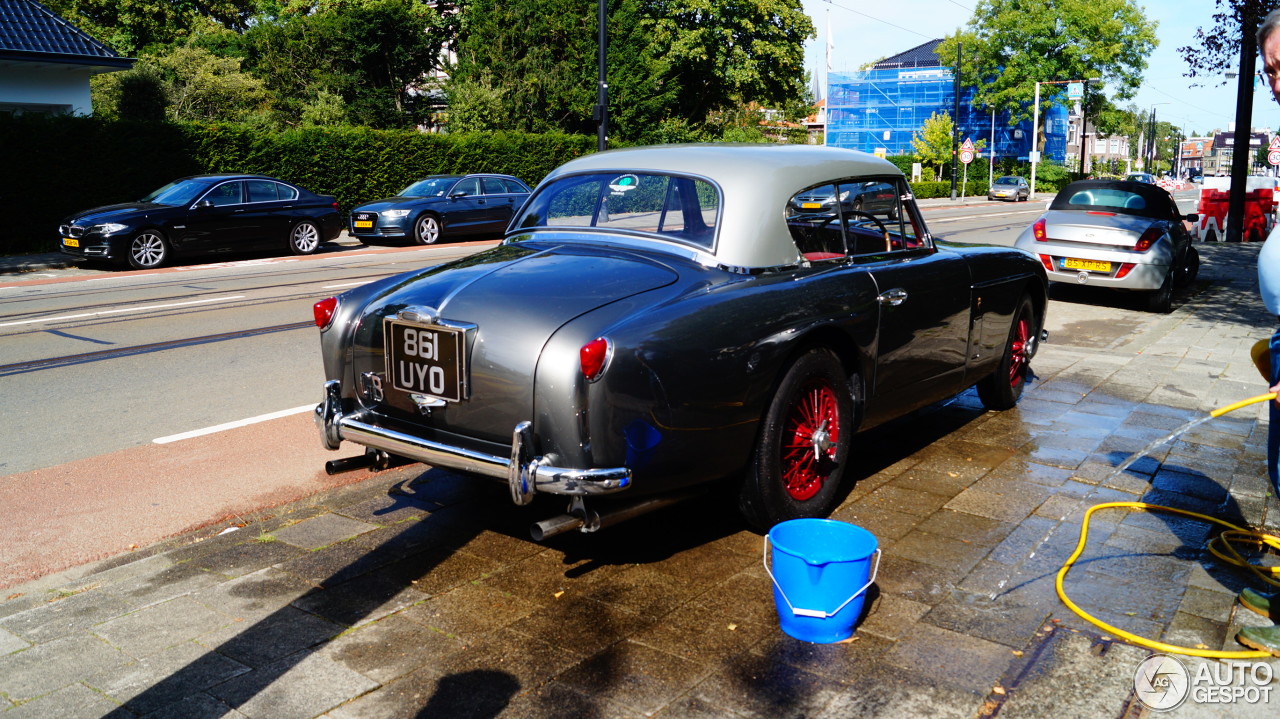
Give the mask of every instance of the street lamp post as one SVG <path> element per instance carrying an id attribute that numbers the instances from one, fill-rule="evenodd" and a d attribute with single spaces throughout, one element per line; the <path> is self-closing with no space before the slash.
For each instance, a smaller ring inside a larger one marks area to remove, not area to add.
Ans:
<path id="1" fill-rule="evenodd" d="M 1235 129 L 1233 136 L 1233 147 L 1225 240 L 1229 242 L 1238 242 L 1242 240 L 1247 178 L 1250 159 L 1249 153 L 1253 102 L 1253 78 L 1256 71 L 1257 48 L 1255 35 L 1260 19 L 1247 3 L 1242 6 L 1241 24 L 1242 34 L 1240 46 L 1241 58 L 1238 81 Z M 1242 130 L 1245 137 L 1244 150 L 1240 150 L 1239 140 Z"/>
<path id="2" fill-rule="evenodd" d="M 1144 154 L 1148 164 L 1147 171 L 1154 174 L 1158 157 L 1157 125 L 1156 120 L 1155 107 L 1160 105 L 1171 104 L 1170 102 L 1160 102 L 1152 104 L 1150 112 L 1148 126 L 1148 142 Z"/>
<path id="3" fill-rule="evenodd" d="M 597 4 L 598 16 L 598 89 L 597 104 L 595 108 L 595 119 L 597 123 L 597 137 L 598 151 L 605 151 L 607 144 L 608 111 L 607 110 L 608 96 L 606 70 L 607 48 L 607 29 L 606 22 L 607 0 L 598 0 Z"/>

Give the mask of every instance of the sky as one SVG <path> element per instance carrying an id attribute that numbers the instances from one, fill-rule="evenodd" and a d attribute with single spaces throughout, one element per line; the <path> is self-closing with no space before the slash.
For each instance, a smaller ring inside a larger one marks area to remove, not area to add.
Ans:
<path id="1" fill-rule="evenodd" d="M 893 55 L 966 26 L 973 13 L 976 0 L 905 0 L 871 3 L 861 0 L 803 0 L 805 10 L 813 20 L 819 36 L 806 44 L 806 69 L 821 80 L 825 77 L 825 48 L 828 23 L 832 33 L 831 67 L 834 72 L 852 72 L 869 62 Z M 1224 85 L 1200 77 L 1194 81 L 1184 76 L 1188 69 L 1176 48 L 1195 44 L 1196 27 L 1212 28 L 1215 3 L 1211 0 L 1138 0 L 1148 20 L 1156 21 L 1159 44 L 1150 56 L 1137 97 L 1119 104 L 1155 110 L 1158 120 L 1167 120 L 1189 132 L 1208 133 L 1216 129 L 1225 131 L 1235 118 L 1236 82 L 1233 78 Z M 1280 128 L 1280 107 L 1270 96 L 1266 86 L 1257 83 L 1254 101 L 1253 128 Z"/>

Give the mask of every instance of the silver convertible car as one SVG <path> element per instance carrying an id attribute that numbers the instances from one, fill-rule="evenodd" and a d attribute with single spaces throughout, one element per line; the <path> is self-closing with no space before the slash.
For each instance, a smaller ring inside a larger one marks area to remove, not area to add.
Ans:
<path id="1" fill-rule="evenodd" d="M 826 515 L 841 497 L 841 476 L 859 457 L 857 433 L 975 386 L 988 408 L 1009 409 L 1021 395 L 1041 332 L 1048 291 L 1044 269 L 1032 255 L 1010 248 L 943 245 L 930 235 L 901 172 L 887 161 L 851 150 L 810 146 L 748 145 L 676 145 L 602 152 L 573 160 L 547 175 L 512 221 L 501 245 L 461 260 L 377 281 L 315 304 L 327 382 L 315 416 L 326 447 L 336 450 L 343 441 L 364 445 L 370 465 L 403 458 L 504 481 L 519 506 L 542 494 L 564 497 L 566 511 L 532 525 L 537 540 L 574 528 L 589 531 L 702 491 L 729 492 L 749 523 L 763 529 L 785 519 Z M 842 196 L 841 203 L 797 203 L 796 196 Z"/>
<path id="2" fill-rule="evenodd" d="M 1197 214 L 1182 215 L 1170 193 L 1157 185 L 1132 181 L 1085 180 L 1068 184 L 1055 197 L 1044 214 L 1020 234 L 1014 246 L 1039 256 L 1050 282 L 1071 283 L 1142 292 L 1148 310 L 1167 314 L 1172 308 L 1172 291 L 1192 283 L 1199 272 L 1199 256 L 1184 222 L 1197 222 Z"/>

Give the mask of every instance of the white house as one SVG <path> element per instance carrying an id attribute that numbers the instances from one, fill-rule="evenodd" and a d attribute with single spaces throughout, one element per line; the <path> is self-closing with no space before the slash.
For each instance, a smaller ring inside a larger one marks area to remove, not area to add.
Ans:
<path id="1" fill-rule="evenodd" d="M 92 115 L 89 80 L 92 75 L 129 69 L 135 61 L 120 56 L 34 0 L 0 0 L 0 112 Z"/>

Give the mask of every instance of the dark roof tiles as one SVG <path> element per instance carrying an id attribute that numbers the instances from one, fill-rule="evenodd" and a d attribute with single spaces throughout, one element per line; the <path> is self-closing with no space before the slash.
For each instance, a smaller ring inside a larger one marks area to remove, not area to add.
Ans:
<path id="1" fill-rule="evenodd" d="M 939 38 L 927 42 L 898 54 L 882 59 L 873 65 L 872 69 L 888 69 L 922 67 L 940 67 L 942 64 L 935 49 L 943 40 Z"/>
<path id="2" fill-rule="evenodd" d="M 39 53 L 53 56 L 119 60 L 118 54 L 69 23 L 39 3 L 32 0 L 0 0 L 0 53 Z"/>

